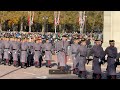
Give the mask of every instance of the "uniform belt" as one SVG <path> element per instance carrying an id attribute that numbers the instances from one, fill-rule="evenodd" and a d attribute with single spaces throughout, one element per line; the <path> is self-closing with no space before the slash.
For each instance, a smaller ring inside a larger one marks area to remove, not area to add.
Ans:
<path id="1" fill-rule="evenodd" d="M 115 57 L 107 56 L 110 58 L 114 58 Z"/>
<path id="2" fill-rule="evenodd" d="M 99 58 L 100 57 L 94 56 L 95 58 Z"/>
<path id="3" fill-rule="evenodd" d="M 61 49 L 63 50 L 57 50 L 60 51 L 65 51 L 65 49 Z"/>
<path id="4" fill-rule="evenodd" d="M 72 52 L 72 54 L 76 54 L 78 52 Z"/>
<path id="5" fill-rule="evenodd" d="M 23 51 L 28 51 L 26 50 L 20 50 Z"/>
<path id="6" fill-rule="evenodd" d="M 37 51 L 41 51 L 39 50 L 34 50 Z"/>
<path id="7" fill-rule="evenodd" d="M 52 51 L 50 50 L 45 50 L 48 51 Z"/>
<path id="8" fill-rule="evenodd" d="M 8 49 L 10 48 L 6 48 L 4 49 Z"/>
<path id="9" fill-rule="evenodd" d="M 80 57 L 84 57 L 86 56 L 80 55 Z"/>
<path id="10" fill-rule="evenodd" d="M 14 49 L 12 50 L 16 50 L 18 49 Z"/>

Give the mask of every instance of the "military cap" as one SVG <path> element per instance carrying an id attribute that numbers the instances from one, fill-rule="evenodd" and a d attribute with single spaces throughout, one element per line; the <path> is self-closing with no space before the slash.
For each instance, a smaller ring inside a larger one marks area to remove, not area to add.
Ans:
<path id="1" fill-rule="evenodd" d="M 46 38 L 46 40 L 49 40 L 49 38 Z"/>
<path id="2" fill-rule="evenodd" d="M 113 40 L 109 40 L 109 43 L 114 42 L 116 41 Z"/>
<path id="3" fill-rule="evenodd" d="M 67 37 L 67 35 L 62 35 L 62 37 Z"/>
<path id="4" fill-rule="evenodd" d="M 72 38 L 75 40 L 76 40 L 80 39 L 77 37 Z"/>
<path id="5" fill-rule="evenodd" d="M 84 38 L 82 38 L 81 41 L 82 42 L 86 41 L 86 39 Z"/>
<path id="6" fill-rule="evenodd" d="M 98 39 L 97 39 L 94 41 L 102 41 Z"/>

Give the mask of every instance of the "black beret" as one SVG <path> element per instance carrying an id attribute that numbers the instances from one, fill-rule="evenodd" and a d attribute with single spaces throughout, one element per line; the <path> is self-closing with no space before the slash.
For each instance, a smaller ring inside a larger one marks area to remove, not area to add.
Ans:
<path id="1" fill-rule="evenodd" d="M 97 39 L 94 41 L 102 41 L 98 39 Z"/>
<path id="2" fill-rule="evenodd" d="M 109 40 L 109 42 L 116 42 L 113 40 Z"/>
<path id="3" fill-rule="evenodd" d="M 62 37 L 67 37 L 67 35 L 62 35 Z"/>
<path id="4" fill-rule="evenodd" d="M 80 39 L 77 37 L 72 38 L 75 40 L 76 40 Z"/>

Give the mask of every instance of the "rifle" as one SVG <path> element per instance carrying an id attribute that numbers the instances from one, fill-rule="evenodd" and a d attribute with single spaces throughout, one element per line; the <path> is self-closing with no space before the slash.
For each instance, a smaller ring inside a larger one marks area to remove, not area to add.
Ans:
<path id="1" fill-rule="evenodd" d="M 116 61 L 114 65 L 115 65 L 115 69 L 118 65 L 120 65 L 119 59 L 116 59 Z"/>
<path id="2" fill-rule="evenodd" d="M 93 58 L 89 58 L 88 56 L 87 60 L 87 64 L 88 66 L 89 62 L 93 60 Z"/>

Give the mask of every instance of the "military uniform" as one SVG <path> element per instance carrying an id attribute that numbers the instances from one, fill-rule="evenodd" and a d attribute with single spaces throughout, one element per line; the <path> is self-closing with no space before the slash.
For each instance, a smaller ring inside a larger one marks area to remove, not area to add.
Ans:
<path id="1" fill-rule="evenodd" d="M 18 66 L 18 52 L 20 48 L 20 46 L 18 42 L 17 41 L 13 41 L 12 44 L 12 50 L 13 60 L 13 64 L 15 67 Z"/>
<path id="2" fill-rule="evenodd" d="M 102 75 L 101 77 L 101 64 L 100 64 L 102 60 L 104 57 L 105 53 L 102 47 L 100 46 L 102 45 L 94 45 L 91 50 L 90 53 L 91 55 L 92 53 L 94 57 L 93 58 L 93 79 L 101 79 Z M 96 42 L 98 41 L 100 40 L 96 40 Z"/>
<path id="3" fill-rule="evenodd" d="M 2 56 L 4 52 L 3 42 L 4 41 L 0 40 L 0 64 L 2 64 L 2 62 L 3 56 Z"/>
<path id="4" fill-rule="evenodd" d="M 8 41 L 10 44 L 10 53 L 9 54 L 10 58 L 9 63 L 10 61 L 9 65 L 11 65 L 13 62 L 13 56 L 12 49 L 13 51 L 12 43 L 14 43 L 14 39 L 13 36 L 10 36 L 9 41 Z"/>
<path id="5" fill-rule="evenodd" d="M 86 59 L 88 50 L 86 45 L 82 45 L 83 42 L 86 42 L 86 40 L 84 39 L 81 40 L 81 45 L 79 46 L 77 50 L 77 54 L 75 56 L 79 64 L 78 67 L 79 72 L 78 77 L 83 78 L 87 78 L 86 75 L 86 69 L 85 65 L 87 60 Z"/>
<path id="6" fill-rule="evenodd" d="M 18 66 L 21 66 L 20 60 L 21 52 L 21 42 L 20 37 L 19 39 L 18 37 L 16 42 L 18 43 L 19 50 L 18 48 Z"/>
<path id="7" fill-rule="evenodd" d="M 4 65 L 8 64 L 9 65 L 10 56 L 11 46 L 10 42 L 7 40 L 5 40 L 4 43 L 4 58 L 3 56 L 4 60 Z"/>
<path id="8" fill-rule="evenodd" d="M 33 47 L 34 49 L 34 63 L 35 67 L 41 67 L 42 57 L 42 43 L 34 43 Z"/>
<path id="9" fill-rule="evenodd" d="M 106 48 L 105 51 L 105 55 L 107 55 L 107 72 L 108 80 L 109 78 L 112 79 L 110 78 L 115 79 L 116 77 L 116 69 L 115 64 L 117 57 L 117 48 L 112 46 L 110 46 Z M 109 41 L 112 42 L 114 42 L 114 40 Z"/>
<path id="10" fill-rule="evenodd" d="M 26 68 L 27 58 L 28 47 L 27 42 L 21 42 L 21 56 L 20 57 L 21 67 Z"/>
<path id="11" fill-rule="evenodd" d="M 75 56 L 80 45 L 77 43 L 73 43 L 75 44 L 71 44 L 70 50 L 71 50 L 72 59 L 73 63 L 73 74 L 77 74 L 78 66 L 77 67 L 78 61 Z M 74 40 L 77 40 L 77 38 L 74 38 Z"/>
<path id="12" fill-rule="evenodd" d="M 33 66 L 33 62 L 34 52 L 34 47 L 33 49 L 34 42 L 28 42 L 29 49 L 28 53 L 27 64 L 28 68 L 29 66 Z"/>
<path id="13" fill-rule="evenodd" d="M 67 49 L 68 45 L 69 45 L 67 41 L 66 41 L 60 40 L 62 41 L 58 41 L 55 46 L 56 47 L 57 55 L 58 62 L 61 69 L 64 70 L 65 67 L 67 62 L 67 55 L 66 57 L 67 53 Z M 63 37 L 66 37 L 64 34 Z"/>
<path id="14" fill-rule="evenodd" d="M 50 42 L 46 42 L 45 44 L 44 42 L 43 49 L 45 52 L 45 59 L 47 63 L 46 62 L 46 67 L 52 68 L 51 67 L 51 63 L 52 57 L 53 47 L 51 43 Z M 48 38 L 45 40 L 50 40 Z"/>

